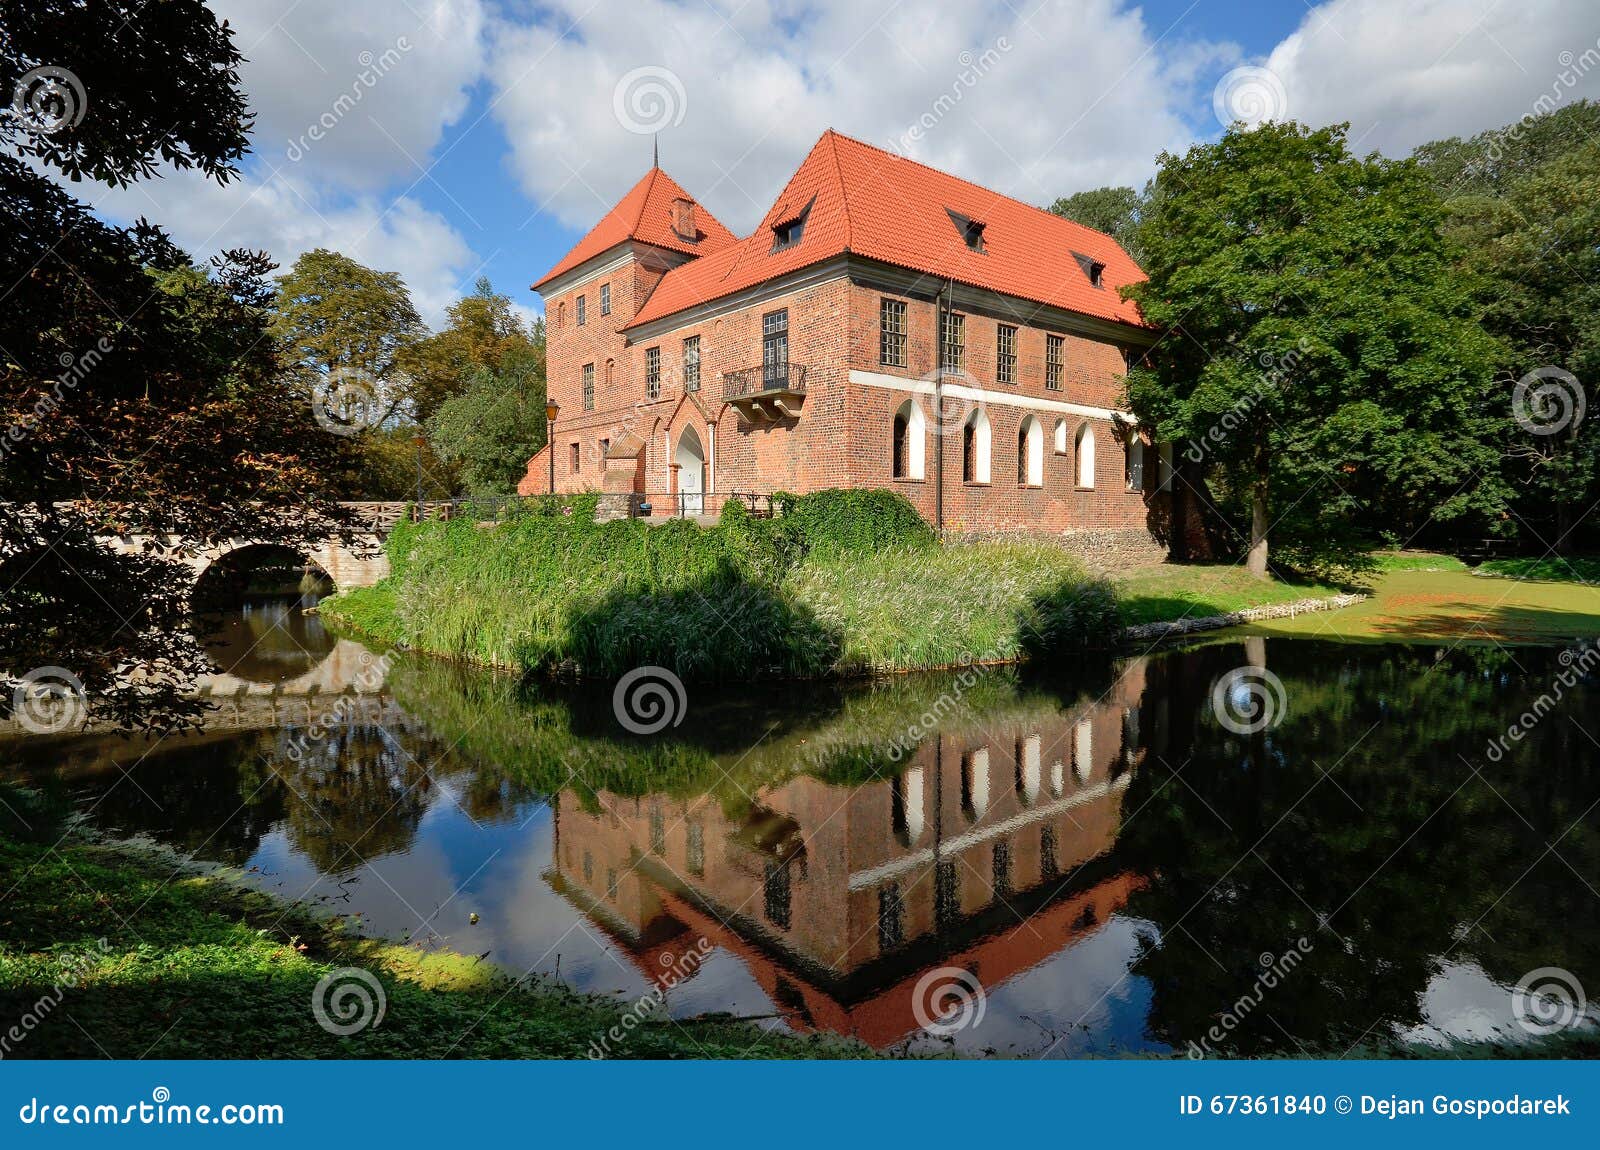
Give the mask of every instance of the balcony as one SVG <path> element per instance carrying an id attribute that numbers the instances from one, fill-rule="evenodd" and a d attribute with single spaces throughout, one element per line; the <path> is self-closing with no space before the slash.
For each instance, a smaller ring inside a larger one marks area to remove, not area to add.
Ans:
<path id="1" fill-rule="evenodd" d="M 776 361 L 724 374 L 724 402 L 733 406 L 750 422 L 775 422 L 784 418 L 798 418 L 806 393 L 806 366 L 791 362 Z"/>

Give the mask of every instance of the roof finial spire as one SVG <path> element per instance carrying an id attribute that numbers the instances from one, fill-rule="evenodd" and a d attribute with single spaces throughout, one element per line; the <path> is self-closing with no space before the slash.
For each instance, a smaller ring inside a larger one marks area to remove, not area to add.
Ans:
<path id="1" fill-rule="evenodd" d="M 652 167 L 659 170 L 659 133 L 655 133 L 653 137 L 653 162 Z"/>

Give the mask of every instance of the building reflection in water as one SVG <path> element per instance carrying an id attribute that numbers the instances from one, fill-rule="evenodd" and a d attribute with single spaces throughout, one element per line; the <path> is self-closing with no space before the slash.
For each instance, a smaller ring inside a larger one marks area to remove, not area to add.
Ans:
<path id="1" fill-rule="evenodd" d="M 703 937 L 741 958 L 791 1028 L 851 1034 L 882 1048 L 915 1034 L 914 993 L 920 975 L 941 965 L 966 970 L 989 992 L 1097 930 L 1145 883 L 1141 876 L 1114 868 L 1107 859 L 1121 827 L 1124 795 L 1144 755 L 1139 739 L 1147 663 L 1134 662 L 1103 698 L 1068 709 L 961 725 L 931 733 L 902 758 L 899 774 L 848 789 L 805 774 L 759 793 L 758 800 L 733 813 L 715 798 L 626 797 L 602 792 L 595 810 L 570 791 L 559 796 L 554 866 L 545 879 L 615 940 L 646 978 L 658 981 Z"/>

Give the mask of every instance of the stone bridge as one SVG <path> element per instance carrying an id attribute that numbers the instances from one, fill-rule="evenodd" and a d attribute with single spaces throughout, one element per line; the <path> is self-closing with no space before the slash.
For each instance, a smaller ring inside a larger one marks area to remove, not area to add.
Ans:
<path id="1" fill-rule="evenodd" d="M 336 540 L 326 542 L 314 549 L 300 552 L 304 559 L 325 573 L 339 590 L 372 586 L 390 574 L 389 562 L 382 546 L 384 539 L 397 521 L 404 515 L 408 504 L 400 502 L 345 502 L 340 505 L 357 513 L 359 520 L 371 527 L 370 534 L 361 538 L 354 548 Z M 188 557 L 187 562 L 193 571 L 197 583 L 209 568 L 225 557 L 253 548 L 275 547 L 279 545 L 249 540 L 234 540 L 223 544 L 207 547 Z M 130 535 L 110 538 L 106 541 L 112 549 L 125 553 L 142 551 L 149 541 L 146 536 Z"/>

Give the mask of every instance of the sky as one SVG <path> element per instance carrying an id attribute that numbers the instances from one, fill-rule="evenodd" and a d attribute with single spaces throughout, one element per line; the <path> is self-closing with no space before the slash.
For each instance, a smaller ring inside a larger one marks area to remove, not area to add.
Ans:
<path id="1" fill-rule="evenodd" d="M 1593 0 L 1146 0 L 488 0 L 211 0 L 247 58 L 241 78 L 258 121 L 241 177 L 223 188 L 192 173 L 170 172 L 127 189 L 71 189 L 116 223 L 148 216 L 199 259 L 229 247 L 265 248 L 285 267 L 302 251 L 325 246 L 403 276 L 424 319 L 439 327 L 445 307 L 485 275 L 531 317 L 543 309 L 531 285 L 648 170 L 657 139 L 663 168 L 737 234 L 747 234 L 827 127 L 1037 204 L 1105 184 L 1143 185 L 1160 153 L 1217 137 L 1226 118 L 1348 122 L 1356 150 L 1404 157 L 1419 142 L 1506 125 L 1531 112 L 1542 95 L 1559 105 L 1600 96 L 1600 5 Z"/>

